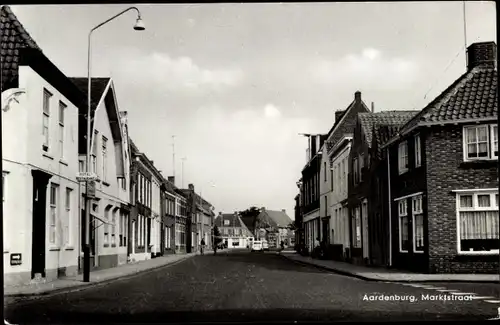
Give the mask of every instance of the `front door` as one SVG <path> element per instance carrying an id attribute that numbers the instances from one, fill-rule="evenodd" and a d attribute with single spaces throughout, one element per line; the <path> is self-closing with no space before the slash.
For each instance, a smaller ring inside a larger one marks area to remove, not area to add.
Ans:
<path id="1" fill-rule="evenodd" d="M 46 226 L 46 217 L 47 187 L 49 180 L 52 176 L 51 175 L 39 170 L 32 170 L 33 183 L 32 210 L 32 261 L 31 278 L 33 279 L 37 274 L 42 277 L 45 277 Z M 53 197 L 56 193 L 52 193 Z"/>

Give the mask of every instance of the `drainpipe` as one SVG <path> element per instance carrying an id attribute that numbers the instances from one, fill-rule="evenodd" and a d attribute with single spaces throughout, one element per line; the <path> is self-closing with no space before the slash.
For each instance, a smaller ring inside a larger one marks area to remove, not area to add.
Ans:
<path id="1" fill-rule="evenodd" d="M 392 215 L 391 194 L 391 184 L 390 169 L 389 148 L 386 148 L 387 169 L 388 193 L 388 207 L 389 229 L 389 266 L 392 266 Z"/>

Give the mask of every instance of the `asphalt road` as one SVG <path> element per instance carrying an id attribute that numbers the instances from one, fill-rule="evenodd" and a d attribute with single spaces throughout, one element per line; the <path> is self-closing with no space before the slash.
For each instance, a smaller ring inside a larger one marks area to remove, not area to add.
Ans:
<path id="1" fill-rule="evenodd" d="M 370 282 L 326 272 L 313 267 L 296 264 L 275 253 L 254 253 L 241 251 L 237 252 L 223 252 L 217 255 L 196 256 L 180 263 L 131 278 L 77 292 L 49 296 L 12 303 L 6 300 L 5 318 L 12 324 L 124 323 L 143 323 L 249 321 L 381 321 L 446 320 L 475 321 L 496 317 L 499 305 L 481 300 L 463 301 L 424 301 L 421 295 L 437 296 L 442 293 L 432 289 L 393 283 Z M 374 297 L 410 297 L 411 301 L 373 301 Z M 469 286 L 464 292 L 473 291 Z M 486 288 L 494 285 L 482 285 Z"/>

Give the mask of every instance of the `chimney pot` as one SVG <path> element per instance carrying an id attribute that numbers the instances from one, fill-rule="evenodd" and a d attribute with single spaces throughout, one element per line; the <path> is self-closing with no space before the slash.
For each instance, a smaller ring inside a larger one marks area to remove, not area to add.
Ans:
<path id="1" fill-rule="evenodd" d="M 188 184 L 188 189 L 194 191 L 194 185 L 192 184 Z"/>
<path id="2" fill-rule="evenodd" d="M 356 91 L 355 94 L 355 100 L 358 102 L 362 101 L 361 100 L 361 93 L 360 91 Z"/>
<path id="3" fill-rule="evenodd" d="M 266 210 L 265 207 L 262 207 L 261 209 L 261 213 L 262 212 Z"/>
<path id="4" fill-rule="evenodd" d="M 477 42 L 479 43 L 474 43 L 467 48 L 467 67 L 468 71 L 476 67 L 481 66 L 487 67 L 496 68 L 497 58 L 497 47 L 495 42 Z"/>
<path id="5" fill-rule="evenodd" d="M 286 209 L 282 209 L 282 212 L 285 213 L 286 213 Z"/>
<path id="6" fill-rule="evenodd" d="M 167 178 L 169 182 L 173 184 L 174 186 L 175 184 L 175 176 L 168 176 L 168 178 Z"/>
<path id="7" fill-rule="evenodd" d="M 375 102 L 371 102 L 371 111 L 373 114 L 375 110 L 374 103 Z"/>

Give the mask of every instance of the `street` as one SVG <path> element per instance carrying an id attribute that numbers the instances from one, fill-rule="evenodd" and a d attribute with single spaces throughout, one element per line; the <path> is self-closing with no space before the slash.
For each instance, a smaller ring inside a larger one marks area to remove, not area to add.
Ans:
<path id="1" fill-rule="evenodd" d="M 272 321 L 395 321 L 432 320 L 459 320 L 463 321 L 482 320 L 496 317 L 499 304 L 489 303 L 482 300 L 462 301 L 423 301 L 422 296 L 444 294 L 435 290 L 406 284 L 370 282 L 322 271 L 313 267 L 296 264 L 273 252 L 257 253 L 241 251 L 223 251 L 214 256 L 211 252 L 203 256 L 196 256 L 174 265 L 102 286 L 71 293 L 35 298 L 21 302 L 13 302 L 6 299 L 5 315 L 9 322 L 15 324 L 33 324 L 151 322 L 167 323 L 171 322 Z M 493 284 L 471 284 L 467 285 L 453 284 L 449 288 L 469 292 L 479 292 L 482 296 L 498 294 L 499 285 Z M 417 301 L 376 301 L 381 297 L 417 298 Z M 447 283 L 431 284 L 435 287 L 447 287 Z"/>

